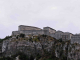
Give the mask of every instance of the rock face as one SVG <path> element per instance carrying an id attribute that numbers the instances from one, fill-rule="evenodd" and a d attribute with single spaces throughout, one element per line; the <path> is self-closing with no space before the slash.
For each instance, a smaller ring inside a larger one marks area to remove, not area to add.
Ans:
<path id="1" fill-rule="evenodd" d="M 5 40 L 4 42 L 3 40 L 2 48 L 2 52 L 5 52 L 9 43 L 9 40 Z"/>
<path id="2" fill-rule="evenodd" d="M 2 55 L 2 44 L 4 43 L 0 43 L 0 58 Z"/>
<path id="3" fill-rule="evenodd" d="M 76 44 L 75 42 L 75 44 L 71 44 L 70 41 L 65 41 L 57 40 L 54 38 L 50 36 L 44 35 L 41 35 L 37 36 L 32 36 L 32 39 L 31 37 L 27 38 L 17 38 L 19 39 L 13 38 L 8 40 L 4 40 L 3 43 L 2 48 L 2 52 L 4 56 L 8 56 L 15 55 L 18 51 L 19 53 L 19 51 L 24 53 L 30 57 L 32 54 L 35 58 L 37 54 L 40 54 L 41 56 L 45 55 L 45 53 L 46 51 L 50 53 L 59 58 L 64 57 L 66 56 L 68 59 L 69 60 L 69 59 L 74 60 L 79 60 L 80 59 L 79 54 L 80 56 L 80 44 Z"/>
<path id="4" fill-rule="evenodd" d="M 20 51 L 25 53 L 26 54 L 30 56 L 31 55 L 36 56 L 36 54 L 39 54 L 37 53 L 42 54 L 42 49 L 43 47 L 46 51 L 50 51 L 51 48 L 53 43 L 55 42 L 53 41 L 40 41 L 42 42 L 38 41 L 38 42 L 26 40 L 16 41 L 18 40 L 5 40 L 4 42 L 3 40 L 2 51 L 6 57 L 7 56 L 13 55 Z M 43 39 L 42 38 L 42 40 L 43 40 Z"/>

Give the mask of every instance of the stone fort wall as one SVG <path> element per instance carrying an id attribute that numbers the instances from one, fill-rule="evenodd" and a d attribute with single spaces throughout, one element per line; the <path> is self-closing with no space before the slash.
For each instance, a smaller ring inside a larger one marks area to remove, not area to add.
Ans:
<path id="1" fill-rule="evenodd" d="M 13 30 L 12 35 L 18 35 L 22 33 L 26 35 L 31 35 L 29 34 L 33 35 L 31 34 L 36 35 L 42 35 L 43 34 L 48 35 L 52 34 L 56 32 L 57 31 L 49 27 L 45 27 L 42 29 L 37 27 L 29 26 L 20 25 L 18 28 L 18 31 L 14 31 Z"/>
<path id="2" fill-rule="evenodd" d="M 68 32 L 57 31 L 49 27 L 44 27 L 43 29 L 37 28 L 39 27 L 28 26 L 20 25 L 18 31 L 14 31 L 12 32 L 12 36 L 21 34 L 22 33 L 26 35 L 26 36 L 29 35 L 42 35 L 42 34 L 51 36 L 57 39 L 61 39 L 61 37 L 63 41 L 67 40 L 71 40 L 72 43 L 76 43 L 74 42 L 80 43 L 80 36 L 72 36 L 74 35 Z M 80 35 L 80 34 L 79 33 L 79 35 Z"/>
<path id="3" fill-rule="evenodd" d="M 19 35 L 20 33 L 20 31 L 13 31 L 12 33 L 13 37 L 15 35 Z"/>
<path id="4" fill-rule="evenodd" d="M 52 34 L 56 32 L 56 30 L 49 27 L 44 27 L 43 30 L 48 30 L 50 34 Z"/>
<path id="5" fill-rule="evenodd" d="M 22 33 L 26 35 L 39 35 L 40 33 L 40 35 L 44 34 L 44 31 L 42 30 L 23 30 L 25 31 L 20 31 L 20 33 Z"/>

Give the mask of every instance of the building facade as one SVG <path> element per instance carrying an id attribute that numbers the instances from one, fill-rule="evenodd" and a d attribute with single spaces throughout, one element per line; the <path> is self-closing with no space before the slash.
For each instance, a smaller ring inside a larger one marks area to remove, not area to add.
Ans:
<path id="1" fill-rule="evenodd" d="M 71 38 L 73 34 L 72 34 L 68 32 L 64 32 L 62 35 L 62 40 L 66 41 L 67 40 L 71 40 Z"/>
<path id="2" fill-rule="evenodd" d="M 76 34 L 72 36 L 71 39 L 71 43 L 79 43 L 80 41 L 80 34 Z"/>
<path id="3" fill-rule="evenodd" d="M 25 36 L 30 35 L 44 35 L 42 34 L 47 35 L 48 35 L 52 34 L 56 32 L 57 31 L 49 27 L 45 27 L 42 29 L 37 27 L 29 26 L 20 25 L 18 28 L 18 31 L 14 31 L 12 32 L 12 36 L 22 34 L 20 33 L 27 35 Z"/>
<path id="4" fill-rule="evenodd" d="M 63 34 L 63 32 L 61 31 L 56 31 L 53 37 L 55 37 L 57 39 L 61 39 Z"/>

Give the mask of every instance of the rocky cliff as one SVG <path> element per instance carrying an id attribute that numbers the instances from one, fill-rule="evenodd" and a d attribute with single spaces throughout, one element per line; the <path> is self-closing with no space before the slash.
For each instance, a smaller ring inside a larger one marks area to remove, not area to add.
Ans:
<path id="1" fill-rule="evenodd" d="M 34 58 L 39 54 L 41 57 L 38 59 L 43 59 L 41 60 L 48 59 L 55 59 L 60 60 L 58 59 L 63 60 L 70 60 L 68 59 L 73 60 L 79 60 L 80 59 L 79 54 L 80 56 L 80 44 L 74 43 L 76 44 L 71 44 L 70 41 L 62 41 L 61 39 L 57 40 L 54 38 L 50 36 L 44 35 L 41 35 L 37 36 L 32 36 L 25 38 L 27 37 L 21 38 L 23 37 L 16 38 L 18 37 L 14 38 L 11 38 L 4 41 L 3 40 L 2 50 L 3 56 L 7 56 L 5 57 L 9 56 L 12 57 L 10 56 L 17 54 L 15 53 L 21 52 L 25 53 L 28 57 L 33 56 Z"/>

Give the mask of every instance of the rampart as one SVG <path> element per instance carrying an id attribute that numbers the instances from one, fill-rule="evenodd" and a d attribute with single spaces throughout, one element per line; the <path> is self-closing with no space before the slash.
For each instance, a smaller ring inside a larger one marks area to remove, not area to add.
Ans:
<path id="1" fill-rule="evenodd" d="M 43 30 L 48 30 L 50 34 L 52 34 L 56 32 L 56 30 L 49 27 L 44 27 Z"/>
<path id="2" fill-rule="evenodd" d="M 50 35 L 51 33 L 55 33 L 55 31 L 57 31 L 49 27 L 45 27 L 42 29 L 37 27 L 29 26 L 20 25 L 18 28 L 18 31 L 14 31 L 13 30 L 12 35 L 18 35 L 22 33 L 26 35 L 26 36 L 29 35 L 43 35 L 41 34 Z"/>
<path id="3" fill-rule="evenodd" d="M 44 34 L 44 31 L 42 30 L 23 30 L 25 31 L 20 31 L 20 33 L 22 33 L 26 35 L 40 35 Z"/>
<path id="4" fill-rule="evenodd" d="M 13 30 L 12 35 L 19 35 L 20 33 L 20 31 L 14 31 Z"/>
<path id="5" fill-rule="evenodd" d="M 74 39 L 76 38 L 70 38 L 74 35 L 68 32 L 57 31 L 54 29 L 49 27 L 45 27 L 42 29 L 37 27 L 29 26 L 20 25 L 18 28 L 18 31 L 14 31 L 12 32 L 12 36 L 21 34 L 22 33 L 26 35 L 26 37 L 29 37 L 29 35 L 44 35 L 42 34 L 47 35 L 48 35 L 53 37 L 57 39 L 62 39 L 64 41 L 69 40 L 73 41 L 71 40 L 76 40 L 78 38 Z M 77 37 L 79 37 L 78 35 Z"/>

